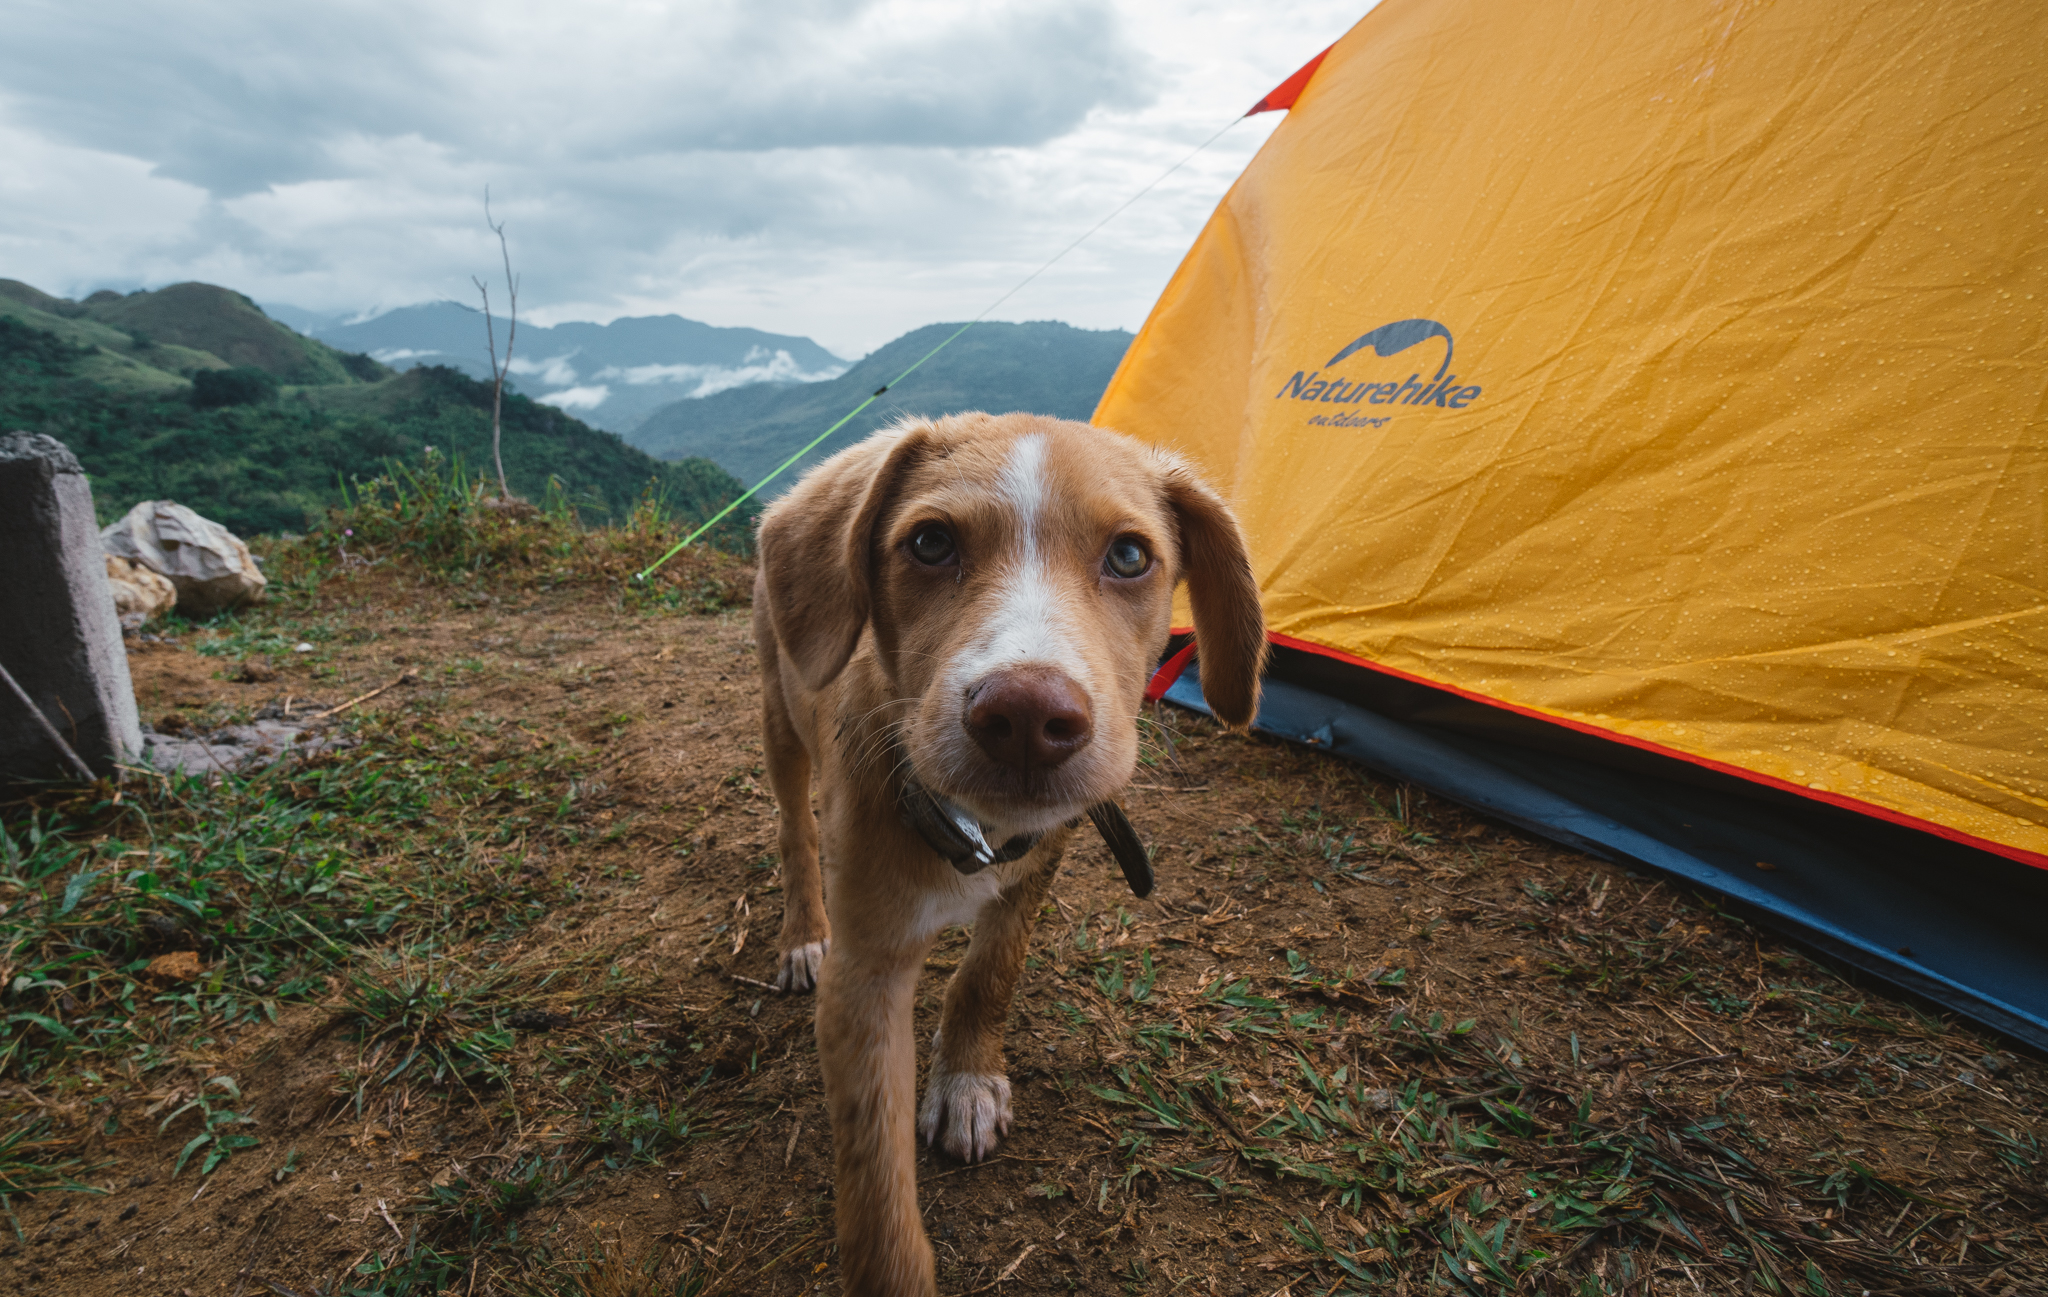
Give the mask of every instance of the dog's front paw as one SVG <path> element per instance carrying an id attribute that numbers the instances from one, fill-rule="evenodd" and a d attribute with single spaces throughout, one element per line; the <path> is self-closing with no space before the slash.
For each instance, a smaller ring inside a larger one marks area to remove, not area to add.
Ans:
<path id="1" fill-rule="evenodd" d="M 830 942 L 829 938 L 822 941 L 807 943 L 783 952 L 774 985 L 783 992 L 802 992 L 812 990 L 816 985 Z"/>
<path id="2" fill-rule="evenodd" d="M 927 1144 L 942 1147 L 946 1152 L 965 1161 L 978 1162 L 992 1154 L 1001 1136 L 1008 1134 L 1011 1120 L 1011 1088 L 1007 1077 L 1000 1073 L 950 1073 L 935 1058 L 920 1113 L 919 1130 Z"/>

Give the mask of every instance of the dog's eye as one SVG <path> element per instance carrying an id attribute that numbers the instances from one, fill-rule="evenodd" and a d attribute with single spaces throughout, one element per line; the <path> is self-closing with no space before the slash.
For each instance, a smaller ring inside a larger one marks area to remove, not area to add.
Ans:
<path id="1" fill-rule="evenodd" d="M 956 553 L 955 542 L 951 534 L 945 527 L 934 524 L 929 524 L 920 528 L 910 539 L 910 552 L 921 563 L 933 566 L 943 565 L 954 560 Z"/>
<path id="2" fill-rule="evenodd" d="M 1128 579 L 1142 575 L 1150 565 L 1150 556 L 1140 541 L 1132 537 L 1118 537 L 1110 544 L 1105 560 L 1105 568 L 1112 575 Z"/>

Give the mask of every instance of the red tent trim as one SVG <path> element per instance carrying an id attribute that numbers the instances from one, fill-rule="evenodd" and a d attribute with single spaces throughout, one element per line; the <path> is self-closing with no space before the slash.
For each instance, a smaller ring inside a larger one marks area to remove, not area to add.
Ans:
<path id="1" fill-rule="evenodd" d="M 1189 643 L 1166 660 L 1156 671 L 1149 682 L 1144 694 L 1145 702 L 1157 702 L 1176 683 L 1197 652 L 1198 646 L 1192 638 Z"/>
<path id="2" fill-rule="evenodd" d="M 1249 116 L 1265 112 L 1291 109 L 1334 44 L 1318 54 L 1251 107 L 1245 115 Z"/>
<path id="3" fill-rule="evenodd" d="M 1371 671 L 1443 691 L 1477 702 L 1721 773 L 1933 835 L 2036 868 L 2048 869 L 2048 855 L 1986 839 L 1924 819 L 1830 791 L 1817 790 L 1710 758 L 1695 755 L 1587 723 L 1542 712 L 1367 660 L 1329 647 L 1276 632 L 1268 632 L 1268 639 L 1274 644 L 1322 656 Z M 1187 665 L 1185 649 L 1158 673 L 1173 672 L 1161 694 Z M 1190 633 L 1192 628 L 1175 627 L 1172 634 Z"/>

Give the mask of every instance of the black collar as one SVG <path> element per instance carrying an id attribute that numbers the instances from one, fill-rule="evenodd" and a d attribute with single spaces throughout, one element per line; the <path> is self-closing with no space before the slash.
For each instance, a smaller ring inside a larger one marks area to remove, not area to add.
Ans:
<path id="1" fill-rule="evenodd" d="M 917 832 L 932 849 L 963 875 L 972 875 L 989 866 L 1018 859 L 1032 849 L 1044 834 L 1019 834 L 992 848 L 977 819 L 958 805 L 927 790 L 913 778 L 906 776 L 899 791 L 898 808 L 902 821 Z M 1135 897 L 1147 897 L 1154 885 L 1154 876 L 1144 843 L 1118 803 L 1110 799 L 1088 807 L 1087 814 L 1115 856 Z"/>

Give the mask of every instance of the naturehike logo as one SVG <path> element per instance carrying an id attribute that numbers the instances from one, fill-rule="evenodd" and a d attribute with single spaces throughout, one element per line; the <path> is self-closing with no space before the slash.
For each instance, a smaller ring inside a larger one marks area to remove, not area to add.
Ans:
<path id="1" fill-rule="evenodd" d="M 1457 385 L 1458 375 L 1449 372 L 1455 350 L 1452 334 L 1444 325 L 1429 319 L 1409 319 L 1386 324 L 1367 332 L 1334 355 L 1321 370 L 1310 373 L 1296 372 L 1274 397 L 1328 404 L 1408 405 L 1463 409 L 1481 395 L 1482 387 Z M 1388 358 L 1435 337 L 1445 340 L 1444 360 L 1432 378 L 1425 382 L 1418 371 L 1403 382 L 1365 382 L 1321 375 L 1368 346 L 1381 358 Z M 1388 419 L 1334 413 L 1318 415 L 1309 422 L 1338 426 L 1380 425 Z"/>

